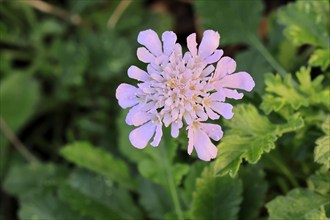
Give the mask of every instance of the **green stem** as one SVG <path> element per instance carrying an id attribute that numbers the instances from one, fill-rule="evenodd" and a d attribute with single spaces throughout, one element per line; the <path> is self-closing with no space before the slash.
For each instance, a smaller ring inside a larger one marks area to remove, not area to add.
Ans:
<path id="1" fill-rule="evenodd" d="M 169 190 L 174 206 L 176 214 L 179 220 L 184 220 L 183 215 L 183 214 L 180 202 L 179 197 L 174 180 L 169 162 L 167 159 L 168 157 L 165 147 L 170 147 L 170 145 L 168 142 L 168 138 L 167 140 L 164 144 L 160 146 L 162 157 L 165 158 L 165 164 L 164 162 L 165 167 L 164 168 L 166 172 L 168 182 Z M 166 140 L 166 132 L 164 134 L 164 140 Z M 165 146 L 168 144 L 169 146 Z"/>
<path id="2" fill-rule="evenodd" d="M 273 163 L 287 178 L 294 187 L 299 187 L 299 184 L 295 177 L 293 176 L 291 172 L 283 162 L 274 156 L 270 154 L 267 154 L 268 157 Z"/>
<path id="3" fill-rule="evenodd" d="M 252 35 L 248 35 L 249 37 L 249 39 L 252 44 L 264 57 L 271 66 L 283 77 L 285 77 L 287 74 L 285 70 L 276 60 L 262 43 L 256 36 Z"/>

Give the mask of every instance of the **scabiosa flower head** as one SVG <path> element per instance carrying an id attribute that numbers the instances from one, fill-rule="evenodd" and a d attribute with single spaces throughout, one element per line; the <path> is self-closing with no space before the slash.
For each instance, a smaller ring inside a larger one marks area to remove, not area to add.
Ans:
<path id="1" fill-rule="evenodd" d="M 162 126 L 171 126 L 171 136 L 175 138 L 179 136 L 179 130 L 185 126 L 188 131 L 188 151 L 189 155 L 195 149 L 199 158 L 203 160 L 208 161 L 216 157 L 217 149 L 211 140 L 219 141 L 223 134 L 221 127 L 217 124 L 205 123 L 209 119 L 216 120 L 222 116 L 226 119 L 233 118 L 232 105 L 225 103 L 226 98 L 240 99 L 244 96 L 235 89 L 242 89 L 250 92 L 255 85 L 251 76 L 245 72 L 234 73 L 236 68 L 236 62 L 230 57 L 222 57 L 223 51 L 218 49 L 220 37 L 219 33 L 212 30 L 206 30 L 199 46 L 197 48 L 196 34 L 191 34 L 187 39 L 187 44 L 189 51 L 183 54 L 180 44 L 176 43 L 177 38 L 174 32 L 167 31 L 162 34 L 162 42 L 153 30 L 147 30 L 139 33 L 137 41 L 144 46 L 137 49 L 138 59 L 148 65 L 146 71 L 132 65 L 128 70 L 128 76 L 139 81 L 137 87 L 124 83 L 119 85 L 116 92 L 116 96 L 122 108 L 130 108 L 126 118 L 126 123 L 137 127 L 130 133 L 129 138 L 133 146 L 141 149 L 147 146 L 150 141 L 152 146 L 158 146 L 162 136 Z M 216 67 L 212 66 L 216 62 Z"/>

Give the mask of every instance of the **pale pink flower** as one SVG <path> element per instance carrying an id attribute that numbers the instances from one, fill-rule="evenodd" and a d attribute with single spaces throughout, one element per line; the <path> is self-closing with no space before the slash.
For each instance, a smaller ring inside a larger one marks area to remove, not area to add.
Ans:
<path id="1" fill-rule="evenodd" d="M 128 70 L 128 76 L 139 81 L 137 87 L 123 83 L 117 88 L 116 96 L 122 108 L 130 108 L 126 118 L 126 123 L 137 127 L 130 133 L 129 138 L 133 146 L 140 148 L 146 147 L 152 138 L 151 146 L 158 146 L 162 136 L 162 125 L 171 126 L 171 136 L 177 138 L 180 130 L 184 125 L 188 131 L 188 151 L 190 155 L 195 147 L 199 159 L 208 161 L 216 157 L 217 149 L 210 139 L 218 142 L 223 134 L 220 126 L 204 122 L 210 119 L 215 120 L 222 116 L 226 119 L 233 117 L 232 105 L 225 103 L 225 98 L 241 99 L 244 94 L 238 93 L 236 89 L 251 91 L 255 85 L 251 76 L 245 72 L 234 73 L 236 66 L 235 61 L 228 57 L 222 57 L 223 51 L 218 49 L 220 36 L 217 32 L 210 30 L 205 31 L 201 43 L 197 49 L 196 34 L 191 34 L 187 39 L 188 52 L 183 55 L 181 45 L 175 42 L 177 38 L 174 32 L 168 31 L 164 32 L 161 41 L 153 30 L 141 31 L 138 37 L 138 42 L 144 46 L 137 49 L 138 59 L 147 64 L 147 72 L 135 66 L 131 66 Z M 216 69 L 212 64 L 217 62 Z"/>

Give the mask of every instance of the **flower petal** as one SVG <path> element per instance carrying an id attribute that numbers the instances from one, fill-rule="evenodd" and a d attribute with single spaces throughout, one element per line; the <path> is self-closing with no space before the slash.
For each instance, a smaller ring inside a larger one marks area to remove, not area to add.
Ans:
<path id="1" fill-rule="evenodd" d="M 232 112 L 233 106 L 231 104 L 219 102 L 212 102 L 211 107 L 212 109 L 221 115 L 225 118 L 227 119 L 231 119 L 233 117 L 234 113 Z"/>
<path id="2" fill-rule="evenodd" d="M 238 93 L 237 90 L 233 89 L 228 89 L 225 88 L 221 89 L 221 91 L 224 95 L 225 97 L 230 98 L 237 100 L 242 99 L 244 95 L 243 93 Z"/>
<path id="3" fill-rule="evenodd" d="M 162 53 L 162 45 L 160 40 L 156 32 L 150 29 L 144 31 L 142 31 L 139 33 L 137 41 L 141 44 L 145 46 L 151 53 L 157 56 L 161 55 Z"/>
<path id="4" fill-rule="evenodd" d="M 133 125 L 132 119 L 135 114 L 140 111 L 142 107 L 140 107 L 144 104 L 139 103 L 141 104 L 138 104 L 132 107 L 129 111 L 126 117 L 125 122 L 129 125 Z"/>
<path id="5" fill-rule="evenodd" d="M 179 129 L 182 128 L 183 124 L 181 120 L 179 120 L 174 122 L 173 121 L 171 128 L 171 136 L 175 138 L 177 138 L 179 134 Z"/>
<path id="6" fill-rule="evenodd" d="M 222 138 L 223 134 L 223 132 L 221 126 L 216 124 L 205 123 L 201 123 L 200 125 L 202 130 L 211 138 L 216 141 L 218 141 Z"/>
<path id="7" fill-rule="evenodd" d="M 229 74 L 233 73 L 236 69 L 236 61 L 231 58 L 227 56 L 224 57 L 223 56 L 217 64 L 215 72 L 214 79 L 218 80 L 224 77 L 228 74 Z"/>
<path id="8" fill-rule="evenodd" d="M 197 49 L 196 34 L 194 33 L 192 34 L 190 34 L 187 38 L 187 46 L 190 52 L 193 57 L 196 56 L 197 56 Z"/>
<path id="9" fill-rule="evenodd" d="M 168 56 L 174 51 L 174 47 L 177 39 L 177 37 L 175 33 L 171 31 L 165 31 L 162 36 L 163 46 L 164 54 Z"/>
<path id="10" fill-rule="evenodd" d="M 215 53 L 205 59 L 205 62 L 208 64 L 214 63 L 218 61 L 220 59 L 223 54 L 223 50 L 217 50 L 214 52 Z"/>
<path id="11" fill-rule="evenodd" d="M 221 102 L 225 101 L 225 97 L 226 98 L 223 92 L 218 91 L 218 92 L 213 93 L 209 96 L 212 101 L 216 101 Z"/>
<path id="12" fill-rule="evenodd" d="M 203 60 L 208 57 L 215 52 L 219 45 L 220 36 L 219 33 L 212 30 L 206 30 L 203 35 L 203 37 L 198 49 L 198 56 Z"/>
<path id="13" fill-rule="evenodd" d="M 255 83 L 252 77 L 246 72 L 239 72 L 229 75 L 228 75 L 220 80 L 219 83 L 225 88 L 229 88 L 242 89 L 250 92 L 254 87 L 255 85 Z"/>
<path id="14" fill-rule="evenodd" d="M 128 70 L 128 76 L 133 79 L 135 79 L 141 81 L 147 81 L 149 79 L 149 75 L 147 74 L 148 73 L 135 66 L 131 66 Z"/>
<path id="15" fill-rule="evenodd" d="M 208 161 L 209 161 L 217 156 L 217 152 L 218 150 L 214 144 L 212 143 L 210 139 L 205 132 L 204 132 L 199 128 L 193 128 L 193 145 L 196 151 L 198 156 L 201 160 Z"/>
<path id="16" fill-rule="evenodd" d="M 162 125 L 160 122 L 158 125 L 157 123 L 156 132 L 156 133 L 153 140 L 150 144 L 155 147 L 157 147 L 159 144 L 161 140 L 162 135 L 163 135 L 162 129 Z"/>
<path id="17" fill-rule="evenodd" d="M 155 59 L 154 55 L 151 54 L 146 48 L 142 47 L 141 47 L 137 49 L 137 56 L 139 60 L 145 63 L 150 63 L 154 61 Z"/>
<path id="18" fill-rule="evenodd" d="M 131 133 L 130 131 L 129 137 L 130 141 L 134 147 L 141 149 L 147 146 L 148 143 L 154 134 L 156 129 L 156 125 L 150 121 L 145 124 L 137 128 L 135 128 Z"/>
<path id="19" fill-rule="evenodd" d="M 215 113 L 212 109 L 206 106 L 205 107 L 206 112 L 210 119 L 215 120 L 219 119 L 219 115 Z"/>
<path id="20" fill-rule="evenodd" d="M 139 111 L 137 112 L 132 116 L 131 121 L 134 126 L 139 126 L 147 122 L 148 121 L 150 121 L 154 116 L 154 115 L 143 111 Z"/>
<path id="21" fill-rule="evenodd" d="M 135 87 L 131 85 L 125 83 L 121 83 L 116 90 L 116 97 L 120 106 L 125 109 L 126 108 L 136 105 L 139 101 L 137 97 L 136 96 L 136 92 L 138 88 Z"/>
<path id="22" fill-rule="evenodd" d="M 203 70 L 201 75 L 204 77 L 205 77 L 211 74 L 214 70 L 215 69 L 213 65 L 209 65 Z"/>
<path id="23" fill-rule="evenodd" d="M 194 138 L 193 129 L 188 129 L 188 146 L 187 151 L 190 156 L 192 152 L 193 151 L 194 143 Z"/>

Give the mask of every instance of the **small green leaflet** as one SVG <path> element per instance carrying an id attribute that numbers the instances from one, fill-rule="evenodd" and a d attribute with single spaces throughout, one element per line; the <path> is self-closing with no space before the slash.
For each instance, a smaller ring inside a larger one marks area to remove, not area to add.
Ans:
<path id="1" fill-rule="evenodd" d="M 287 123 L 276 125 L 271 123 L 268 118 L 259 114 L 256 108 L 252 105 L 239 105 L 234 108 L 234 118 L 227 122 L 230 129 L 226 133 L 223 138 L 218 147 L 219 153 L 214 165 L 214 172 L 220 175 L 224 175 L 228 173 L 232 176 L 235 176 L 239 168 L 243 158 L 249 162 L 254 164 L 258 161 L 264 152 L 268 152 L 275 147 L 275 141 L 284 133 L 294 131 L 302 127 L 303 125 L 303 121 L 299 115 L 293 115 Z"/>
<path id="2" fill-rule="evenodd" d="M 312 81 L 311 76 L 311 69 L 303 67 L 296 73 L 296 75 L 298 82 L 293 81 L 291 75 L 287 75 L 284 79 L 279 75 L 267 74 L 266 77 L 266 93 L 263 97 L 263 101 L 260 107 L 266 114 L 270 114 L 273 111 L 278 112 L 287 107 L 295 111 L 302 107 L 307 107 L 311 105 L 322 105 L 328 108 L 330 107 L 330 92 L 329 88 L 325 88 L 322 84 L 323 78 L 325 77 L 321 75 L 317 77 Z"/>
<path id="3" fill-rule="evenodd" d="M 314 52 L 311 56 L 308 62 L 309 64 L 309 65 L 318 67 L 319 65 L 324 72 L 329 66 L 330 64 L 330 50 L 320 49 L 318 49 L 314 51 Z"/>
<path id="4" fill-rule="evenodd" d="M 314 152 L 314 159 L 317 163 L 322 164 L 328 169 L 330 169 L 330 115 L 328 115 L 322 126 L 322 130 L 324 131 L 325 135 L 317 140 L 316 143 L 317 145 Z"/>
<path id="5" fill-rule="evenodd" d="M 314 192 L 307 189 L 295 189 L 291 191 L 285 196 L 281 196 L 277 197 L 266 205 L 269 213 L 269 220 L 288 219 L 302 219 L 306 220 L 313 219 L 323 220 L 327 220 L 324 208 L 324 206 L 330 204 L 330 201 L 328 197 Z"/>

